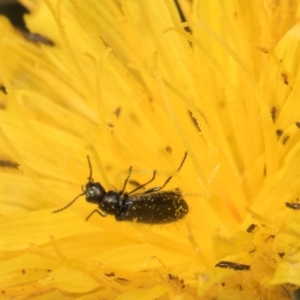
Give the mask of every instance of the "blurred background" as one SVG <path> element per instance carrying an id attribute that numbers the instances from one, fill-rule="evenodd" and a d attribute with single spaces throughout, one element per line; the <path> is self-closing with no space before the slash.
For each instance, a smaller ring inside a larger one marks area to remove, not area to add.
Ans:
<path id="1" fill-rule="evenodd" d="M 0 0 L 0 14 L 5 16 L 8 17 L 14 26 L 24 30 L 26 30 L 26 28 L 25 24 L 23 20 L 23 15 L 29 12 L 21 5 L 21 4 L 14 0 Z"/>

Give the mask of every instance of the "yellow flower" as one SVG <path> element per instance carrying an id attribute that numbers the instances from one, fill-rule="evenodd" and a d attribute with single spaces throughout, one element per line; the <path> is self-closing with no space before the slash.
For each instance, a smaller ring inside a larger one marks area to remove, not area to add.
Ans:
<path id="1" fill-rule="evenodd" d="M 300 283 L 300 220 L 298 199 L 300 195 L 300 126 L 298 57 L 300 53 L 299 1 L 177 1 L 102 1 L 50 0 L 38 1 L 22 0 L 30 12 L 25 21 L 32 34 L 23 33 L 12 27 L 3 16 L 0 20 L 0 82 L 2 89 L 0 100 L 0 191 L 1 231 L 0 294 L 5 299 L 60 299 L 64 298 L 105 299 L 290 299 Z M 80 198 L 69 207 L 65 208 L 81 191 L 81 185 L 85 185 L 90 172 L 87 155 L 91 161 L 93 179 L 109 190 L 121 190 L 131 165 L 133 168 L 126 192 L 150 180 L 157 169 L 156 179 L 146 188 L 159 187 L 172 175 L 171 180 L 163 190 L 180 190 L 190 209 L 185 219 L 163 225 L 145 225 L 138 222 L 117 222 L 113 216 L 94 215 L 85 223 L 85 219 L 95 207 Z M 186 151 L 188 155 L 180 171 L 176 171 Z M 66 208 L 56 214 L 51 212 Z"/>

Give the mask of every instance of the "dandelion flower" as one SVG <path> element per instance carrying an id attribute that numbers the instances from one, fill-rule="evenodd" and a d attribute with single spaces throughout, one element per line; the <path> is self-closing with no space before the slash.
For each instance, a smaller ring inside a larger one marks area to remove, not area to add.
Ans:
<path id="1" fill-rule="evenodd" d="M 17 298 L 61 299 L 65 298 L 100 299 L 291 299 L 295 290 L 300 286 L 299 204 L 300 190 L 300 127 L 298 54 L 299 48 L 299 1 L 230 2 L 214 1 L 102 1 L 50 0 L 38 1 L 22 0 L 30 12 L 25 19 L 31 33 L 23 33 L 14 27 L 2 16 L 0 20 L 0 82 L 1 86 L 0 111 L 1 271 L 1 296 L 8 299 Z M 66 206 L 79 194 L 90 173 L 87 154 L 91 162 L 93 179 L 109 190 L 121 190 L 131 165 L 131 179 L 125 189 L 129 191 L 148 181 L 156 170 L 156 178 L 147 188 L 160 187 L 168 177 L 173 177 L 163 190 L 180 190 L 190 210 L 184 219 L 165 225 L 146 225 L 135 222 L 117 222 L 113 216 L 102 217 L 94 214 L 86 223 L 85 219 L 96 207 L 84 201 L 84 195 L 58 214 L 51 213 Z M 189 154 L 180 171 L 176 171 L 185 151 Z"/>

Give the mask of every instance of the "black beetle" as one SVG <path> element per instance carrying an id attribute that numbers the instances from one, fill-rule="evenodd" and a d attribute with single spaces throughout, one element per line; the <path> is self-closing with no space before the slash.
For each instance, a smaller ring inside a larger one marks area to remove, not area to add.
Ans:
<path id="1" fill-rule="evenodd" d="M 143 193 L 135 193 L 153 181 L 157 175 L 155 170 L 151 179 L 128 193 L 125 192 L 126 186 L 131 174 L 132 167 L 129 168 L 129 172 L 121 191 L 108 190 L 107 193 L 103 186 L 98 182 L 94 182 L 92 175 L 92 169 L 89 157 L 87 157 L 90 170 L 90 176 L 88 177 L 88 181 L 82 194 L 79 195 L 66 206 L 53 212 L 54 213 L 60 212 L 71 205 L 80 197 L 85 195 L 88 202 L 96 204 L 100 207 L 92 211 L 86 219 L 87 220 L 95 213 L 97 213 L 104 217 L 108 215 L 114 215 L 117 221 L 131 221 L 149 224 L 163 224 L 173 222 L 183 218 L 188 212 L 188 206 L 179 189 L 167 191 L 161 191 L 167 184 L 171 180 L 173 176 L 170 176 L 161 187 L 152 188 L 142 192 Z M 182 162 L 176 172 L 179 172 L 182 167 L 187 156 L 185 152 Z"/>

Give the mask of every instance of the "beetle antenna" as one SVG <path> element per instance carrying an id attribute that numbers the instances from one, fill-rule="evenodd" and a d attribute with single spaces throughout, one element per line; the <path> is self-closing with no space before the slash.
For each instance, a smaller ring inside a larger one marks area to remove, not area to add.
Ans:
<path id="1" fill-rule="evenodd" d="M 88 178 L 89 182 L 93 182 L 92 173 L 92 167 L 91 162 L 89 156 L 87 156 L 87 159 L 90 171 L 90 174 Z"/>
<path id="2" fill-rule="evenodd" d="M 82 191 L 84 192 L 80 194 L 68 204 L 64 207 L 60 209 L 53 211 L 53 213 L 56 213 L 66 209 L 67 208 L 73 204 L 76 200 L 82 196 L 86 195 L 86 191 L 85 191 L 82 186 Z M 90 183 L 93 182 L 92 173 L 92 167 L 89 156 L 87 156 L 88 166 L 89 164 L 90 173 L 88 179 Z"/>
<path id="3" fill-rule="evenodd" d="M 79 195 L 68 204 L 64 207 L 60 209 L 53 211 L 53 213 L 57 213 L 63 210 L 64 210 L 73 204 L 77 199 L 86 194 L 85 190 L 83 193 Z"/>

